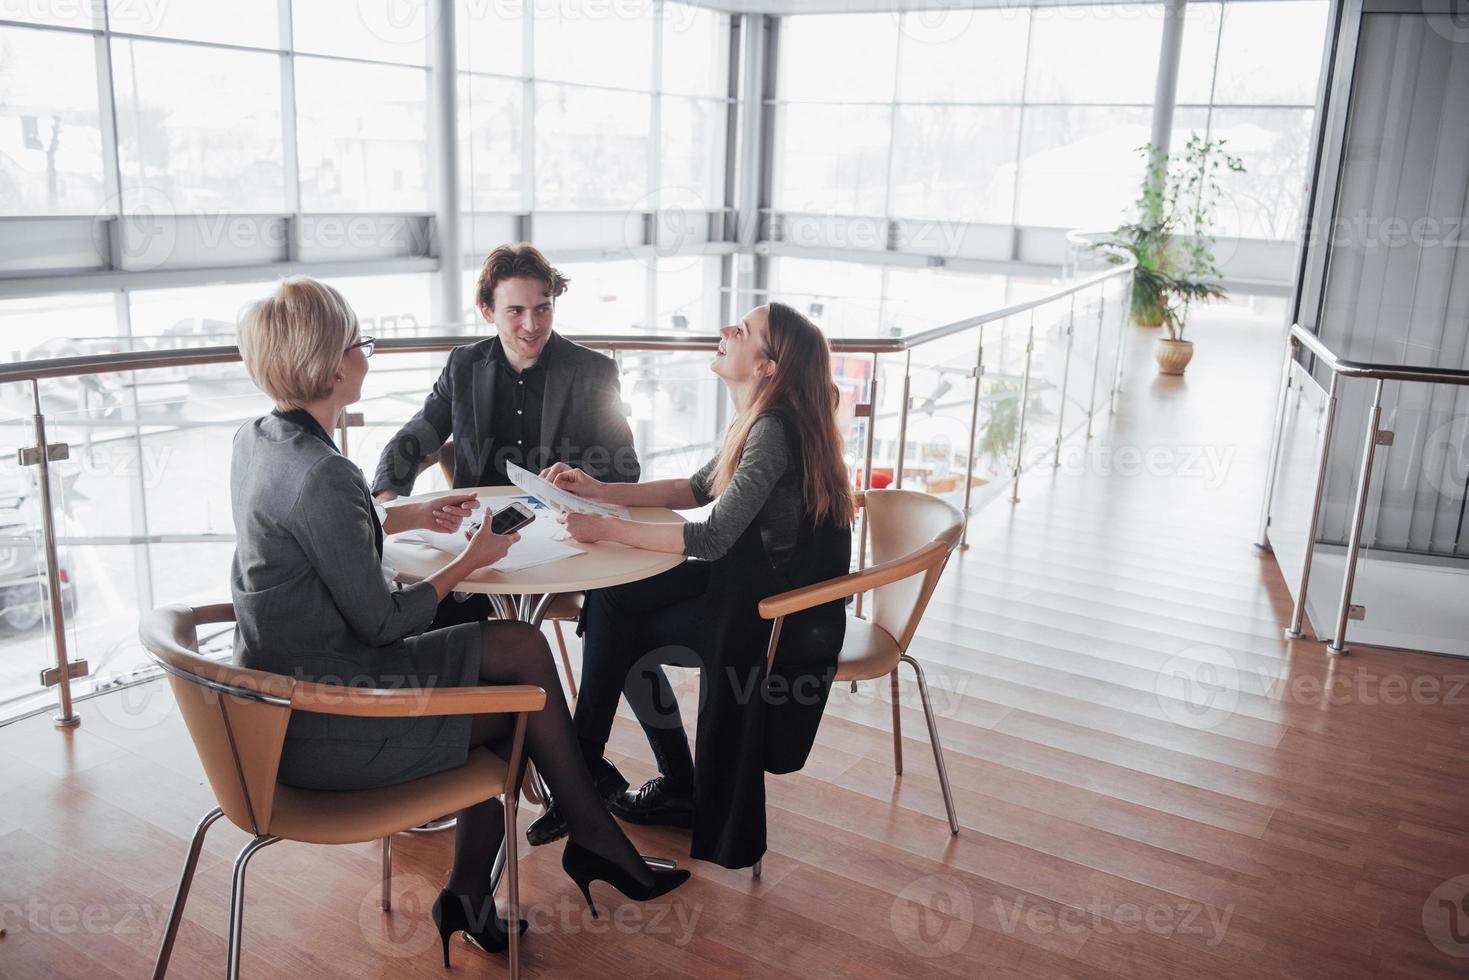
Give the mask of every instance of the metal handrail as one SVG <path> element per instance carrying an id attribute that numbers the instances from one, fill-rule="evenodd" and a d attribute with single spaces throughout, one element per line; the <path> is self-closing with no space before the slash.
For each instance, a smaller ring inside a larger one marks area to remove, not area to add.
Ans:
<path id="1" fill-rule="evenodd" d="M 1469 370 L 1441 368 L 1425 366 L 1421 367 L 1394 365 L 1375 362 L 1363 362 L 1344 360 L 1329 349 L 1319 337 L 1298 324 L 1293 324 L 1289 333 L 1290 338 L 1311 352 L 1334 374 L 1344 377 L 1456 385 L 1469 385 Z"/>
<path id="2" fill-rule="evenodd" d="M 901 489 L 904 479 L 903 459 L 908 423 L 913 349 L 977 329 L 979 333 L 974 368 L 966 372 L 974 381 L 964 483 L 964 512 L 967 518 L 972 512 L 973 465 L 984 358 L 984 326 L 1030 311 L 1025 380 L 1020 396 L 1022 407 L 1030 396 L 1030 352 L 1035 336 L 1035 311 L 1048 304 L 1071 297 L 1066 319 L 1065 372 L 1069 372 L 1078 293 L 1100 287 L 1096 327 L 1099 352 L 1106 307 L 1105 283 L 1129 277 L 1136 263 L 1124 250 L 1098 245 L 1114 266 L 1034 298 L 934 327 L 887 338 L 845 337 L 828 340 L 834 353 L 871 355 L 873 368 L 867 403 L 858 408 L 859 417 L 867 418 L 863 478 L 871 480 L 876 417 L 878 356 L 905 352 L 894 486 Z M 42 532 L 48 558 L 46 572 L 52 610 L 50 628 L 57 666 L 42 675 L 55 677 L 60 699 L 57 725 L 77 725 L 69 684 L 74 669 L 86 674 L 85 661 L 69 661 L 61 604 L 61 590 L 55 553 L 57 530 L 49 493 L 49 462 L 66 457 L 66 446 L 46 443 L 39 382 L 49 379 L 239 362 L 238 346 L 216 345 L 159 351 L 131 351 L 34 360 L 0 365 L 0 384 L 29 383 L 34 406 L 33 425 L 38 445 L 22 451 L 22 463 L 41 467 Z M 592 348 L 614 352 L 695 352 L 717 349 L 719 337 L 632 334 L 566 335 L 568 339 Z M 473 340 L 461 334 L 378 339 L 376 348 L 383 353 L 444 353 Z M 1012 503 L 1018 500 L 1024 441 L 1022 418 L 1012 470 Z M 1119 334 L 1107 410 L 1115 412 L 1124 343 Z M 1088 403 L 1086 433 L 1089 439 L 1098 400 L 1095 392 L 1100 363 L 1093 365 L 1092 392 Z M 864 511 L 857 567 L 866 561 L 866 520 Z M 1064 410 L 1055 436 L 1057 466 L 1064 432 Z M 359 415 L 353 421 L 343 418 L 340 444 L 346 452 L 346 425 L 362 423 Z M 863 597 L 858 597 L 859 616 Z"/>
<path id="3" fill-rule="evenodd" d="M 1323 502 L 1341 378 L 1367 379 L 1375 382 L 1354 502 L 1335 630 L 1326 649 L 1334 656 L 1348 653 L 1345 638 L 1365 521 L 1367 499 L 1377 445 L 1391 445 L 1391 433 L 1380 428 L 1384 385 L 1388 381 L 1469 386 L 1469 370 L 1407 366 L 1346 360 L 1339 357 L 1316 335 L 1297 323 L 1292 325 L 1287 335 L 1285 355 L 1270 446 L 1264 497 L 1256 546 L 1265 551 L 1273 551 L 1269 538 L 1272 501 L 1278 476 L 1285 415 L 1297 354 L 1303 348 L 1331 373 L 1319 443 L 1319 461 L 1312 498 L 1312 509 L 1307 523 L 1305 553 L 1289 625 L 1284 632 L 1289 639 L 1302 639 L 1307 594 Z"/>
<path id="4" fill-rule="evenodd" d="M 234 362 L 240 360 L 238 347 L 230 344 L 205 347 L 145 352 L 123 352 L 30 360 L 0 366 L 0 384 L 113 372 L 144 370 Z M 1131 272 L 1136 262 L 1119 252 L 1120 264 L 1039 297 L 906 335 L 889 338 L 832 338 L 828 341 L 834 353 L 884 354 L 902 352 L 1040 307 Z M 642 334 L 566 334 L 566 338 L 587 347 L 606 351 L 646 352 L 708 351 L 718 347 L 718 336 L 664 337 Z M 376 350 L 394 353 L 443 353 L 472 340 L 460 334 L 404 338 L 381 338 L 376 341 Z"/>

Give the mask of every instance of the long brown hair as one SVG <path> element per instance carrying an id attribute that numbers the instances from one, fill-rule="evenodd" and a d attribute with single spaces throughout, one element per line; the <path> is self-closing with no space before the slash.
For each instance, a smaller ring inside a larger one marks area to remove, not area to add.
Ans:
<path id="1" fill-rule="evenodd" d="M 717 495 L 730 485 L 752 426 L 763 413 L 782 408 L 799 436 L 803 480 L 802 493 L 806 510 L 817 525 L 829 522 L 845 528 L 852 524 L 854 510 L 853 497 L 847 474 L 837 416 L 839 391 L 833 380 L 829 345 L 824 335 L 809 319 L 784 303 L 769 303 L 764 355 L 776 364 L 773 373 L 759 380 L 748 408 L 733 419 L 725 435 L 710 489 Z"/>

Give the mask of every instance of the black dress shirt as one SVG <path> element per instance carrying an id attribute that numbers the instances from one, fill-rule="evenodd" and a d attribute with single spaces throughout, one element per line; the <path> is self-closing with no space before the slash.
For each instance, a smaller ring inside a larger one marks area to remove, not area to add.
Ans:
<path id="1" fill-rule="evenodd" d="M 511 483 L 507 473 L 507 464 L 512 462 L 528 469 L 539 470 L 538 466 L 529 464 L 548 458 L 546 450 L 540 446 L 543 408 L 549 355 L 549 344 L 535 365 L 519 373 L 513 368 L 500 345 L 496 345 L 490 358 L 497 373 L 490 429 L 492 441 L 488 464 L 479 481 L 481 486 L 505 486 Z"/>

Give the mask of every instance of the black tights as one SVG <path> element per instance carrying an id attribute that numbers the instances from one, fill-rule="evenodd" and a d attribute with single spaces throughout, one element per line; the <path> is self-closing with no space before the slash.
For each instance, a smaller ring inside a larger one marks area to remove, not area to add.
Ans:
<path id="1" fill-rule="evenodd" d="M 488 685 L 536 685 L 547 693 L 545 708 L 528 714 L 523 751 L 544 779 L 570 827 L 570 838 L 580 845 L 612 861 L 641 883 L 651 883 L 650 873 L 634 847 L 611 816 L 595 789 L 577 742 L 551 651 L 538 629 L 524 623 L 496 622 L 483 624 L 480 681 Z M 493 862 L 504 835 L 503 805 L 497 797 L 458 812 L 454 860 L 448 886 L 453 892 L 470 898 L 476 907 L 487 897 Z M 486 747 L 508 761 L 514 733 L 514 714 L 475 715 L 471 728 L 470 747 Z M 523 774 L 523 770 L 509 775 L 517 788 Z"/>

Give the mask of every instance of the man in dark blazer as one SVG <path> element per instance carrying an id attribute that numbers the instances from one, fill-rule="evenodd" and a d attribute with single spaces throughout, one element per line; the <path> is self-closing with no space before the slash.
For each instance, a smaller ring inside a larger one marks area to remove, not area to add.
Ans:
<path id="1" fill-rule="evenodd" d="M 495 327 L 497 336 L 455 349 L 420 411 L 386 444 L 371 487 L 380 501 L 410 494 L 423 464 L 452 439 L 451 459 L 445 462 L 455 488 L 509 484 L 506 465 L 512 462 L 536 472 L 562 461 L 604 481 L 636 482 L 641 474 L 631 431 L 623 412 L 618 368 L 611 358 L 566 340 L 553 331 L 554 301 L 567 289 L 567 280 L 530 244 L 497 247 L 487 258 L 477 283 L 477 307 Z"/>

